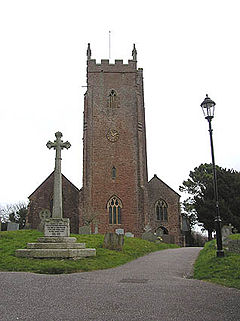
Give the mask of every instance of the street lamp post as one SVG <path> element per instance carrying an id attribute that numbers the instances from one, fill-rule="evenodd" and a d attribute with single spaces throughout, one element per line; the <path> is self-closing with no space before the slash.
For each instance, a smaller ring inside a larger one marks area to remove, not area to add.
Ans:
<path id="1" fill-rule="evenodd" d="M 214 191 L 214 197 L 216 204 L 216 216 L 215 220 L 216 230 L 217 252 L 217 257 L 224 257 L 224 252 L 222 246 L 221 221 L 219 207 L 218 190 L 217 183 L 217 179 L 215 162 L 214 153 L 212 129 L 211 122 L 214 117 L 215 105 L 216 105 L 214 101 L 212 101 L 206 94 L 206 97 L 202 103 L 201 104 L 205 119 L 207 119 L 209 126 L 210 141 L 211 147 L 212 165 L 213 169 Z"/>

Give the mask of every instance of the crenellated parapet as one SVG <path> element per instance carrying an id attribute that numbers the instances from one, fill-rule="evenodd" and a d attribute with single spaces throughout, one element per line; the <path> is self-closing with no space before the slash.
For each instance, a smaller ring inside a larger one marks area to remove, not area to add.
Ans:
<path id="1" fill-rule="evenodd" d="M 96 61 L 95 59 L 91 59 L 87 61 L 88 71 L 89 73 L 94 72 L 122 72 L 120 73 L 127 72 L 136 72 L 137 68 L 137 64 L 136 61 L 132 60 L 128 60 L 128 63 L 126 64 L 123 63 L 123 60 L 115 60 L 115 63 L 110 63 L 108 59 L 103 59 L 102 58 L 101 63 L 96 63 Z"/>
<path id="2" fill-rule="evenodd" d="M 128 61 L 127 65 L 123 63 L 123 60 L 115 60 L 115 63 L 110 63 L 109 59 L 103 59 L 102 58 L 101 63 L 97 63 L 95 59 L 91 59 L 91 53 L 90 44 L 88 44 L 87 53 L 87 65 L 88 71 L 89 73 L 104 72 L 124 73 L 125 72 L 136 72 L 137 70 L 137 59 L 136 61 L 137 56 L 137 52 L 134 43 L 132 54 L 133 59 Z"/>

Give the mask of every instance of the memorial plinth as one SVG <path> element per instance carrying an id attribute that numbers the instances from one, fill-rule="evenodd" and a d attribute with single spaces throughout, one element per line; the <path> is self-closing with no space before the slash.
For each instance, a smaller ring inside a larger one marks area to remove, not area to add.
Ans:
<path id="1" fill-rule="evenodd" d="M 48 218 L 50 219 L 46 219 L 44 223 L 44 235 L 47 237 L 69 237 L 70 235 L 70 223 L 68 218 Z"/>

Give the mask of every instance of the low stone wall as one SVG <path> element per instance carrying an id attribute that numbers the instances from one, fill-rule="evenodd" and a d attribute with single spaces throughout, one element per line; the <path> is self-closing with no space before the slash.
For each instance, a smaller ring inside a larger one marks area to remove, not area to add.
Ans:
<path id="1" fill-rule="evenodd" d="M 228 248 L 230 252 L 232 252 L 239 253 L 240 255 L 240 239 L 236 240 L 233 240 L 229 239 L 228 244 Z"/>

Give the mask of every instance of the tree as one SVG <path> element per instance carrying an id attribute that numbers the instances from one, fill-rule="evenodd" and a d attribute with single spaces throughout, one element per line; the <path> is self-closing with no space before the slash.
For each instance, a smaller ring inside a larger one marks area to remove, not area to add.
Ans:
<path id="1" fill-rule="evenodd" d="M 185 200 L 181 203 L 181 211 L 183 215 L 184 216 L 188 219 L 189 227 L 189 228 L 191 232 L 193 228 L 197 222 L 197 214 L 195 209 L 194 206 L 193 200 L 190 198 L 189 198 Z"/>
<path id="2" fill-rule="evenodd" d="M 5 222 L 9 221 L 19 223 L 19 229 L 23 229 L 25 227 L 27 212 L 27 204 L 23 202 L 18 202 L 20 203 L 13 204 L 9 204 L 4 207 L 1 207 L 1 219 L 4 223 Z"/>
<path id="3" fill-rule="evenodd" d="M 95 213 L 90 207 L 88 210 L 83 210 L 81 220 L 82 218 L 82 222 L 84 226 L 89 226 L 93 223 L 97 223 L 98 221 L 99 214 Z"/>
<path id="4" fill-rule="evenodd" d="M 212 164 L 201 164 L 200 166 L 195 168 L 194 171 L 190 171 L 188 180 L 184 181 L 180 187 L 180 191 L 185 192 L 191 195 L 185 202 L 185 210 L 190 216 L 196 214 L 196 221 L 203 223 L 203 227 L 208 231 L 209 240 L 211 237 L 212 233 L 215 229 L 214 222 L 216 215 L 216 204 L 214 198 L 214 190 L 213 179 Z M 220 215 L 224 225 L 230 223 L 240 231 L 240 173 L 234 170 L 224 169 L 216 165 L 218 187 Z"/>

